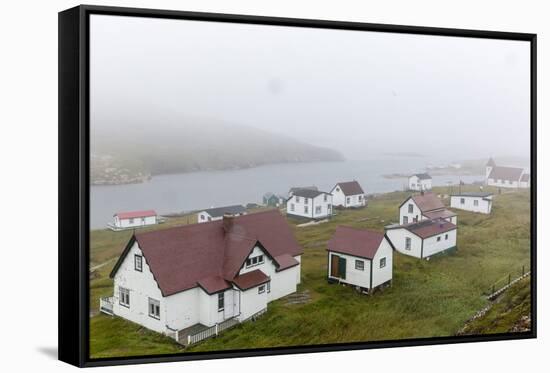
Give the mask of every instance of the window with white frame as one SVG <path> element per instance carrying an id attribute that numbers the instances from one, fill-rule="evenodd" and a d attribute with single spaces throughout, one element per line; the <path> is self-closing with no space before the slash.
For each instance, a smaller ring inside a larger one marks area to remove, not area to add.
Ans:
<path id="1" fill-rule="evenodd" d="M 463 204 L 461 205 L 465 204 L 465 198 L 460 198 L 460 204 Z"/>
<path id="2" fill-rule="evenodd" d="M 258 287 L 258 294 L 261 294 L 265 292 L 266 288 L 266 286 L 264 285 L 262 285 Z"/>
<path id="3" fill-rule="evenodd" d="M 445 240 L 448 240 L 448 234 L 445 234 Z"/>
<path id="4" fill-rule="evenodd" d="M 290 206 L 290 211 L 294 212 L 295 211 L 295 207 L 294 203 L 291 203 Z"/>
<path id="5" fill-rule="evenodd" d="M 264 263 L 264 254 L 248 258 L 246 261 L 246 268 L 258 265 Z"/>
<path id="6" fill-rule="evenodd" d="M 355 269 L 357 270 L 364 271 L 364 261 L 362 260 L 355 260 Z"/>
<path id="7" fill-rule="evenodd" d="M 346 197 L 346 204 L 349 204 L 351 200 L 350 197 Z"/>
<path id="8" fill-rule="evenodd" d="M 296 196 L 296 202 L 299 203 L 300 203 L 300 197 L 298 196 Z"/>
<path id="9" fill-rule="evenodd" d="M 316 214 L 320 214 L 322 211 L 322 207 L 320 206 L 316 206 L 315 208 L 315 212 Z"/>
<path id="10" fill-rule="evenodd" d="M 130 224 L 133 224 L 134 223 L 134 219 L 132 218 L 130 218 L 129 221 Z"/>
<path id="11" fill-rule="evenodd" d="M 307 214 L 309 210 L 307 205 L 305 206 L 304 207 L 304 213 L 306 213 Z"/>
<path id="12" fill-rule="evenodd" d="M 384 268 L 386 265 L 386 258 L 384 257 L 380 259 L 380 263 L 379 264 L 380 268 Z"/>
<path id="13" fill-rule="evenodd" d="M 412 204 L 408 204 L 408 213 L 413 213 L 414 209 L 414 205 Z"/>
<path id="14" fill-rule="evenodd" d="M 124 287 L 119 287 L 119 304 L 126 307 L 130 307 L 130 293 L 129 289 L 123 288 Z"/>
<path id="15" fill-rule="evenodd" d="M 222 293 L 218 293 L 218 311 L 223 311 L 224 309 L 224 301 L 225 297 L 224 296 L 224 292 L 220 292 Z"/>
<path id="16" fill-rule="evenodd" d="M 143 259 L 141 255 L 135 254 L 134 257 L 135 270 L 141 272 L 142 272 L 142 261 Z"/>
<path id="17" fill-rule="evenodd" d="M 328 195 L 326 194 L 324 194 L 324 199 L 323 197 L 324 202 L 327 202 L 328 200 Z"/>
<path id="18" fill-rule="evenodd" d="M 363 198 L 362 194 L 361 196 L 360 194 L 358 197 L 359 202 L 361 202 Z"/>
<path id="19" fill-rule="evenodd" d="M 160 319 L 160 301 L 150 298 L 149 299 L 148 306 L 149 312 L 149 316 L 154 318 L 156 319 Z"/>
<path id="20" fill-rule="evenodd" d="M 477 200 L 474 200 L 474 206 L 478 206 L 479 204 L 479 200 L 475 199 Z"/>
<path id="21" fill-rule="evenodd" d="M 407 250 L 411 250 L 411 239 L 410 237 L 406 237 L 405 242 L 405 249 Z"/>
<path id="22" fill-rule="evenodd" d="M 304 197 L 304 204 L 308 205 L 307 204 L 309 203 L 309 199 Z"/>
<path id="23" fill-rule="evenodd" d="M 404 216 L 403 219 L 403 224 L 408 224 L 408 216 Z"/>
<path id="24" fill-rule="evenodd" d="M 437 242 L 441 241 L 441 236 L 438 236 L 437 238 Z"/>

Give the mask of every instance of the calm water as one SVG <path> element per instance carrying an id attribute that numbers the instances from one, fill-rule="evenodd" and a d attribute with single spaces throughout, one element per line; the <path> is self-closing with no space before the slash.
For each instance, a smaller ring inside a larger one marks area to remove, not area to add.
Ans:
<path id="1" fill-rule="evenodd" d="M 148 209 L 154 209 L 160 214 L 186 211 L 235 204 L 245 204 L 250 202 L 261 203 L 263 194 L 269 191 L 285 195 L 291 186 L 317 185 L 321 190 L 329 191 L 337 181 L 358 180 L 367 194 L 403 190 L 406 179 L 388 179 L 381 176 L 388 174 L 421 172 L 428 162 L 426 158 L 416 158 L 393 158 L 357 161 L 304 163 L 269 165 L 250 169 L 191 173 L 160 176 L 155 176 L 151 181 L 141 184 L 102 186 L 92 186 L 90 195 L 91 217 L 91 229 L 104 228 L 115 212 Z M 433 176 L 433 186 L 447 185 L 449 181 L 455 184 L 462 180 L 466 182 L 482 180 L 483 176 L 448 176 Z"/>

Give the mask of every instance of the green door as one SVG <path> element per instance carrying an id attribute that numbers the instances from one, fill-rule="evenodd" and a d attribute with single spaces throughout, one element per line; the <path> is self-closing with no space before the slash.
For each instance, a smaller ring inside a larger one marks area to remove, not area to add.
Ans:
<path id="1" fill-rule="evenodd" d="M 345 279 L 346 277 L 346 259 L 342 257 L 339 257 L 339 261 L 338 265 L 339 269 L 339 276 L 341 279 Z"/>

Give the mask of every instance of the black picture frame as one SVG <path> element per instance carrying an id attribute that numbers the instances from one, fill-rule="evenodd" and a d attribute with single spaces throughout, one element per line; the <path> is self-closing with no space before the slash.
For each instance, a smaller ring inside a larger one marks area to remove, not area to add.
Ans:
<path id="1" fill-rule="evenodd" d="M 59 13 L 59 171 L 59 249 L 58 253 L 59 273 L 59 360 L 81 367 L 225 358 L 379 348 L 536 338 L 537 320 L 536 276 L 537 272 L 536 249 L 537 238 L 536 229 L 537 167 L 536 141 L 537 131 L 537 34 L 393 25 L 335 21 L 208 13 L 82 5 Z M 369 31 L 445 36 L 526 41 L 530 43 L 531 71 L 530 75 L 531 111 L 531 269 L 532 329 L 528 332 L 456 337 L 442 337 L 373 342 L 349 343 L 246 350 L 97 359 L 89 359 L 89 277 L 88 272 L 89 250 L 89 105 L 88 101 L 89 73 L 89 17 L 94 14 L 191 20 L 285 26 L 312 28 Z"/>

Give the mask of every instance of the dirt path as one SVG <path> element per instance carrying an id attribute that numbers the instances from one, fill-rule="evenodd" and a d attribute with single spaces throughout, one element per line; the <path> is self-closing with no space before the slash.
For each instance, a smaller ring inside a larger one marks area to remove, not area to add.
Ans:
<path id="1" fill-rule="evenodd" d="M 90 272 L 94 271 L 108 264 L 116 259 L 117 258 L 113 258 L 105 262 L 99 264 L 92 267 L 90 267 Z"/>

